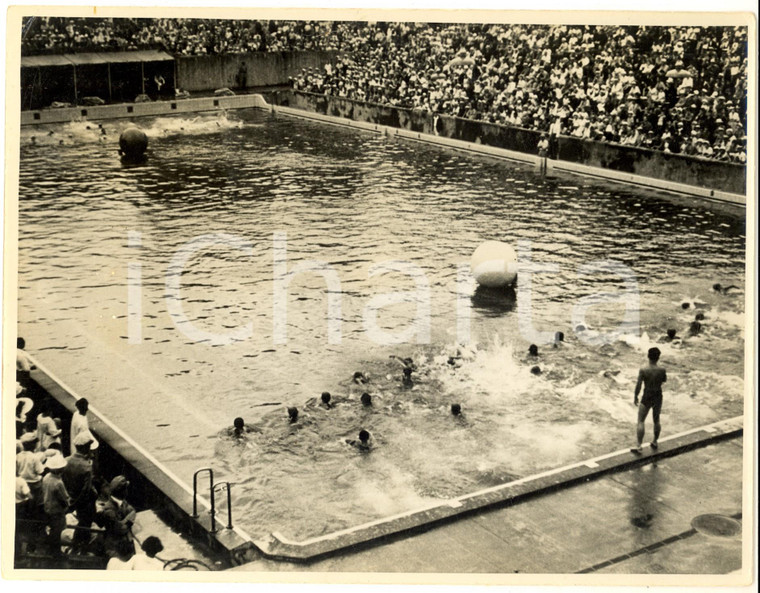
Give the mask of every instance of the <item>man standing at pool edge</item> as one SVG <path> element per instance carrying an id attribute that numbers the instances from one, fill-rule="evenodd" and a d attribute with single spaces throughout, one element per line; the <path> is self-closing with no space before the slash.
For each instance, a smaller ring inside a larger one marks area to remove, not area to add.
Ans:
<path id="1" fill-rule="evenodd" d="M 653 347 L 648 350 L 649 365 L 640 368 L 634 395 L 634 405 L 638 405 L 637 442 L 637 447 L 630 449 L 633 454 L 642 454 L 642 444 L 645 432 L 645 421 L 650 409 L 652 409 L 654 429 L 654 439 L 650 444 L 653 449 L 657 449 L 661 429 L 660 420 L 660 413 L 662 405 L 662 385 L 667 379 L 665 368 L 656 366 L 661 354 L 659 348 Z M 644 393 L 640 403 L 638 398 L 643 382 L 644 386 Z"/>

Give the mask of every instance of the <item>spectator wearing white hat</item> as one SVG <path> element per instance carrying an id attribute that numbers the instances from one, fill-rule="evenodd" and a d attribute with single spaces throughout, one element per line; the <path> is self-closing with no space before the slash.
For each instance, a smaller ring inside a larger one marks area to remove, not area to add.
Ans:
<path id="1" fill-rule="evenodd" d="M 78 434 L 73 443 L 75 451 L 67 460 L 62 475 L 63 482 L 72 499 L 71 508 L 76 514 L 78 527 L 90 529 L 95 516 L 95 505 L 98 494 L 93 485 L 93 466 L 89 458 L 91 446 L 97 443 L 89 430 Z M 72 546 L 76 551 L 81 549 L 90 541 L 90 533 L 85 529 L 77 529 L 72 540 Z"/>
<path id="2" fill-rule="evenodd" d="M 41 483 L 43 474 L 45 469 L 44 458 L 44 453 L 35 452 L 38 440 L 35 432 L 27 432 L 20 437 L 19 441 L 22 447 L 22 451 L 17 454 L 16 459 L 17 475 L 24 479 L 29 487 L 33 499 L 37 505 L 42 505 L 42 488 Z"/>
<path id="3" fill-rule="evenodd" d="M 66 466 L 66 462 L 62 455 L 58 454 L 48 459 L 45 466 L 49 471 L 42 480 L 43 507 L 46 515 L 49 530 L 48 535 L 48 540 L 51 553 L 55 556 L 61 555 L 60 537 L 62 532 L 66 527 L 66 514 L 69 508 L 71 500 L 61 477 L 62 471 Z"/>

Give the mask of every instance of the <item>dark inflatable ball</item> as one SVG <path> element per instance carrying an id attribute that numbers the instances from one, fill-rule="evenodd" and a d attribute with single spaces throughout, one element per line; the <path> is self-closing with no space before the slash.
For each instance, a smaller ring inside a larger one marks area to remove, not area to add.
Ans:
<path id="1" fill-rule="evenodd" d="M 147 149 L 148 141 L 147 135 L 143 131 L 136 127 L 129 127 L 122 132 L 119 139 L 119 143 L 120 149 L 118 153 L 131 159 L 138 159 L 142 157 Z"/>

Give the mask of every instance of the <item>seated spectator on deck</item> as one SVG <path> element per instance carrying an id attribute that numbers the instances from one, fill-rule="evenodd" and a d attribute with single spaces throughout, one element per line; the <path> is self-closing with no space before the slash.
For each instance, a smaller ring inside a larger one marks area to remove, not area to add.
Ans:
<path id="1" fill-rule="evenodd" d="M 26 344 L 25 339 L 19 336 L 17 339 L 16 364 L 16 368 L 17 372 L 22 372 L 29 373 L 32 369 L 36 368 L 29 358 L 28 354 L 24 351 Z"/>
<path id="2" fill-rule="evenodd" d="M 143 542 L 141 546 L 142 552 L 134 555 L 133 562 L 133 570 L 160 571 L 164 570 L 164 562 L 160 560 L 157 556 L 164 548 L 160 539 L 155 536 L 148 536 Z"/>
<path id="3" fill-rule="evenodd" d="M 105 570 L 135 570 L 135 551 L 133 543 L 128 540 L 120 540 L 114 544 L 112 553 Z"/>
<path id="4" fill-rule="evenodd" d="M 129 482 L 123 475 L 119 475 L 112 479 L 107 488 L 108 498 L 97 513 L 96 520 L 105 530 L 104 543 L 106 554 L 113 556 L 117 555 L 117 551 L 125 545 L 130 546 L 134 554 L 134 547 L 131 537 L 131 528 L 136 518 L 136 512 L 126 500 Z"/>

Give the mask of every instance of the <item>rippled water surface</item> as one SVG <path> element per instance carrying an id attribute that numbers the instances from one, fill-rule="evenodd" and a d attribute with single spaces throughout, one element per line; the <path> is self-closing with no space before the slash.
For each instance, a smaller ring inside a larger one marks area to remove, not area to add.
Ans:
<path id="1" fill-rule="evenodd" d="M 142 166 L 122 166 L 116 153 L 117 137 L 127 122 L 64 125 L 22 130 L 19 219 L 19 332 L 38 359 L 186 481 L 199 466 L 212 465 L 222 479 L 232 480 L 237 522 L 257 537 L 275 530 L 297 539 L 326 533 L 630 445 L 634 430 L 633 386 L 647 349 L 672 326 L 683 336 L 697 308 L 705 314 L 703 334 L 677 344 L 660 344 L 667 373 L 662 436 L 742 413 L 744 337 L 743 293 L 720 295 L 710 290 L 714 282 L 744 286 L 744 221 L 580 177 L 539 178 L 532 169 L 483 159 L 253 112 L 137 121 L 150 135 L 149 159 Z M 556 269 L 521 278 L 518 292 L 497 298 L 477 292 L 467 264 L 474 249 L 485 239 L 529 242 L 533 263 Z M 625 326 L 636 334 L 606 345 L 589 345 L 573 329 L 573 308 L 596 298 L 585 317 L 589 331 L 609 331 L 624 319 L 620 302 L 598 302 L 600 293 L 625 294 L 625 280 L 610 270 L 589 272 L 581 267 L 602 260 L 620 262 L 636 274 L 641 326 Z M 380 344 L 367 333 L 368 310 L 384 295 L 415 290 L 414 276 L 374 266 L 396 260 L 421 271 L 416 281 L 429 285 L 430 335 L 416 333 L 417 301 L 400 298 L 378 310 L 375 335 L 408 337 L 399 345 Z M 286 288 L 287 321 L 274 331 L 273 271 L 285 254 L 288 271 L 312 260 L 327 264 L 340 288 L 328 293 L 322 274 L 306 271 L 293 276 Z M 535 330 L 566 333 L 562 347 L 541 344 L 537 362 L 525 357 L 529 343 L 517 322 L 529 312 Z M 235 416 L 243 416 L 254 430 L 242 444 L 221 435 Z M 365 427 L 373 435 L 374 450 L 363 454 L 345 443 Z M 129 332 L 127 277 L 142 278 L 130 298 L 142 321 Z M 392 355 L 415 359 L 414 388 L 401 385 L 401 364 Z M 328 298 L 339 299 L 338 334 L 328 332 Z M 171 317 L 167 284 L 182 286 Z M 323 390 L 333 393 L 334 408 L 316 405 Z M 288 424 L 285 406 L 299 407 L 299 423 Z M 357 401 L 364 390 L 374 397 L 369 409 Z M 364 386 L 351 381 L 356 370 L 370 377 Z M 451 403 L 462 404 L 463 418 L 449 414 Z M 216 233 L 217 242 L 200 245 L 197 238 Z M 470 341 L 456 352 L 469 323 Z M 543 368 L 541 377 L 529 373 L 533 363 Z"/>

